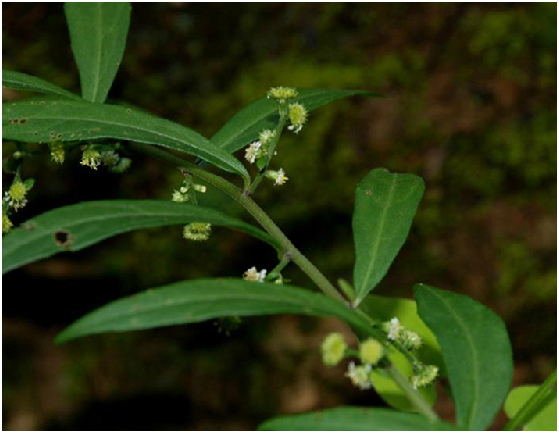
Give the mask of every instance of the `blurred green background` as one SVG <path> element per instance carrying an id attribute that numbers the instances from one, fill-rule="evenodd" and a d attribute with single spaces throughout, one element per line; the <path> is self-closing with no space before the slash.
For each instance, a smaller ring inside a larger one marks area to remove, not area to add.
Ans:
<path id="1" fill-rule="evenodd" d="M 425 178 L 427 189 L 407 242 L 376 293 L 409 297 L 413 283 L 422 282 L 467 294 L 488 305 L 505 319 L 514 347 L 516 385 L 541 382 L 556 364 L 556 31 L 556 4 L 211 4 L 134 4 L 125 57 L 109 96 L 169 118 L 211 137 L 236 111 L 275 85 L 376 90 L 386 96 L 381 99 L 351 98 L 313 111 L 302 133 L 283 137 L 274 164 L 285 169 L 291 181 L 279 189 L 264 183 L 254 197 L 330 279 L 351 278 L 354 257 L 351 228 L 355 184 L 372 168 L 382 166 L 396 172 L 413 172 Z M 80 430 L 103 429 L 250 429 L 274 414 L 313 410 L 341 405 L 383 405 L 375 393 L 356 390 L 343 376 L 344 368 L 323 367 L 317 348 L 328 331 L 350 332 L 338 321 L 286 316 L 246 319 L 228 335 L 213 323 L 91 337 L 56 348 L 53 335 L 83 314 L 121 296 L 178 280 L 212 276 L 239 276 L 252 265 L 270 270 L 276 263 L 273 250 L 242 234 L 220 228 L 202 245 L 184 242 L 179 226 L 121 235 L 82 252 L 52 258 L 10 273 L 3 278 L 3 429 L 65 429 Z M 81 167 L 76 153 L 62 167 L 51 163 L 45 148 L 40 157 L 26 161 L 24 176 L 37 179 L 28 206 L 14 217 L 15 224 L 54 207 L 86 200 L 117 198 L 170 198 L 182 175 L 157 162 L 134 156 L 131 170 L 121 176 Z M 3 68 L 33 74 L 79 93 L 79 77 L 73 60 L 61 4 L 3 3 Z M 436 408 L 447 420 L 453 417 L 448 397 L 441 391 Z M 296 285 L 312 284 L 292 266 L 285 273 Z M 22 97 L 14 91 L 3 90 L 4 101 Z M 4 157 L 14 152 L 13 143 L 3 143 Z M 505 419 L 501 413 L 493 427 L 502 426 Z"/>

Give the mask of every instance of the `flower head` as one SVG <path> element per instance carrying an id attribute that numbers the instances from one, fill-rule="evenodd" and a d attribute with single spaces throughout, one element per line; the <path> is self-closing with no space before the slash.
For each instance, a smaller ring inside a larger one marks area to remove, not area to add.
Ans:
<path id="1" fill-rule="evenodd" d="M 330 333 L 323 341 L 321 347 L 323 363 L 329 366 L 335 366 L 343 359 L 345 351 L 347 347 L 343 336 L 339 333 Z"/>
<path id="2" fill-rule="evenodd" d="M 400 337 L 401 342 L 404 347 L 408 350 L 414 351 L 419 349 L 422 345 L 422 341 L 419 335 L 412 331 L 406 329 L 401 332 Z"/>
<path id="3" fill-rule="evenodd" d="M 196 223 L 191 223 L 185 226 L 183 230 L 183 235 L 185 239 L 196 241 L 204 241 L 208 239 L 211 233 L 211 224 L 206 223 L 194 222 Z"/>
<path id="4" fill-rule="evenodd" d="M 415 389 L 426 386 L 433 382 L 436 378 L 438 374 L 438 367 L 434 365 L 421 365 L 418 372 L 410 378 L 410 382 Z"/>
<path id="5" fill-rule="evenodd" d="M 348 370 L 345 375 L 350 378 L 353 384 L 362 390 L 370 389 L 372 385 L 369 379 L 369 374 L 372 368 L 370 364 L 356 366 L 353 361 L 348 364 Z"/>
<path id="6" fill-rule="evenodd" d="M 252 143 L 245 149 L 245 159 L 249 161 L 250 163 L 254 163 L 259 156 L 260 156 L 260 152 L 262 145 L 261 141 L 256 141 Z"/>
<path id="7" fill-rule="evenodd" d="M 288 128 L 296 133 L 300 132 L 304 124 L 307 120 L 308 111 L 306 109 L 302 104 L 297 103 L 289 104 L 289 117 L 291 124 Z"/>
<path id="8" fill-rule="evenodd" d="M 280 168 L 278 171 L 270 170 L 266 171 L 265 176 L 272 180 L 274 180 L 274 185 L 282 185 L 286 183 L 289 178 L 286 176 L 284 171 Z"/>
<path id="9" fill-rule="evenodd" d="M 58 141 L 55 141 L 50 144 L 50 149 L 51 159 L 56 163 L 62 164 L 64 162 L 65 158 L 65 151 L 62 142 Z"/>
<path id="10" fill-rule="evenodd" d="M 81 165 L 88 166 L 96 171 L 102 161 L 100 152 L 88 146 L 82 153 L 82 159 L 80 163 Z"/>
<path id="11" fill-rule="evenodd" d="M 2 233 L 8 233 L 11 229 L 13 226 L 13 224 L 7 214 L 3 213 L 2 214 Z"/>
<path id="12" fill-rule="evenodd" d="M 267 273 L 266 269 L 261 270 L 260 272 L 253 266 L 244 273 L 243 276 L 244 280 L 249 281 L 260 282 L 264 282 Z"/>
<path id="13" fill-rule="evenodd" d="M 276 132 L 269 129 L 264 129 L 266 130 L 262 130 L 259 134 L 259 141 L 263 144 L 261 145 L 267 146 L 272 140 L 275 136 Z"/>
<path id="14" fill-rule="evenodd" d="M 404 328 L 400 323 L 397 317 L 394 317 L 394 318 L 384 324 L 385 331 L 388 333 L 388 339 L 393 340 L 393 341 L 399 338 L 400 337 L 400 333 L 402 332 Z"/>
<path id="15" fill-rule="evenodd" d="M 293 88 L 279 86 L 281 87 L 276 87 L 270 88 L 267 94 L 267 98 L 272 98 L 279 99 L 283 103 L 286 99 L 295 98 L 298 94 L 297 90 Z"/>
<path id="16" fill-rule="evenodd" d="M 383 357 L 383 346 L 376 339 L 370 338 L 360 344 L 359 349 L 359 357 L 363 363 L 373 365 L 377 364 L 379 360 Z"/>
<path id="17" fill-rule="evenodd" d="M 181 203 L 182 202 L 187 202 L 189 199 L 189 197 L 187 193 L 182 193 L 182 191 L 174 190 L 172 196 L 172 201 Z"/>
<path id="18" fill-rule="evenodd" d="M 20 180 L 16 180 L 5 193 L 4 197 L 4 201 L 12 208 L 16 211 L 24 207 L 27 203 L 26 195 L 28 190 L 27 186 L 22 182 Z"/>

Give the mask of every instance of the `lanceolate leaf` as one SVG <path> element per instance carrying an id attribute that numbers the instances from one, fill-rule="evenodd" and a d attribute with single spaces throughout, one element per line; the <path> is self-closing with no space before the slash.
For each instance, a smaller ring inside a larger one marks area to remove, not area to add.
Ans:
<path id="1" fill-rule="evenodd" d="M 89 101 L 103 103 L 106 98 L 122 59 L 126 43 L 126 38 L 129 28 L 131 7 L 129 2 L 67 2 L 64 7 L 68 24 L 72 49 L 79 71 L 83 97 Z"/>
<path id="2" fill-rule="evenodd" d="M 102 138 L 123 139 L 158 145 L 198 156 L 227 171 L 248 177 L 246 170 L 238 160 L 193 130 L 173 122 L 130 108 L 121 106 L 64 100 L 50 101 L 27 100 L 2 104 L 2 138 L 30 142 L 48 142 L 54 140 L 69 141 L 88 140 Z"/>
<path id="3" fill-rule="evenodd" d="M 40 78 L 18 72 L 2 69 L 2 86 L 11 89 L 28 91 L 48 94 L 60 96 L 79 101 L 83 98 Z"/>
<path id="4" fill-rule="evenodd" d="M 261 98 L 246 106 L 236 113 L 211 139 L 213 143 L 232 153 L 258 138 L 258 132 L 264 129 L 274 129 L 279 119 L 278 110 L 278 101 L 271 99 Z M 298 97 L 293 100 L 302 103 L 309 112 L 335 100 L 354 95 L 379 96 L 373 92 L 368 91 L 352 90 L 320 89 L 298 89 Z"/>
<path id="5" fill-rule="evenodd" d="M 498 316 L 485 306 L 464 295 L 441 290 L 422 284 L 414 285 L 414 293 L 417 300 L 419 315 L 434 333 L 441 347 L 455 402 L 457 425 L 470 430 L 483 430 L 490 425 L 495 415 L 504 402 L 511 384 L 513 371 L 511 346 L 504 323 Z"/>
<path id="6" fill-rule="evenodd" d="M 401 412 L 389 409 L 357 407 L 340 407 L 316 412 L 293 415 L 280 416 L 267 421 L 259 426 L 259 430 L 304 431 L 441 431 L 456 430 L 455 426 L 441 421 L 432 423 L 424 417 L 416 414 Z"/>
<path id="7" fill-rule="evenodd" d="M 424 184 L 421 178 L 412 174 L 404 174 L 390 173 L 387 169 L 379 168 L 373 170 L 358 184 L 356 189 L 355 208 L 352 221 L 356 255 L 354 271 L 354 284 L 357 294 L 355 305 L 359 304 L 364 298 L 383 278 L 404 243 L 409 231 L 416 211 L 424 192 Z"/>
<path id="8" fill-rule="evenodd" d="M 243 231 L 272 245 L 277 248 L 275 241 L 267 234 L 258 228 L 210 208 L 188 204 L 163 201 L 135 200 L 93 201 L 64 207 L 49 211 L 26 222 L 6 235 L 2 239 L 2 272 L 4 273 L 26 264 L 66 251 L 76 251 L 118 234 L 144 228 L 200 222 L 207 222 L 219 226 L 226 226 Z"/>
<path id="9" fill-rule="evenodd" d="M 367 321 L 343 304 L 320 294 L 291 286 L 279 286 L 274 283 L 262 283 L 233 279 L 207 279 L 181 282 L 148 291 L 115 301 L 83 317 L 62 332 L 56 339 L 59 343 L 87 335 L 108 332 L 137 330 L 169 325 L 193 323 L 230 315 L 243 316 L 282 314 L 297 314 L 327 316 L 336 316 L 350 325 L 364 332 L 370 332 L 371 328 Z"/>
<path id="10" fill-rule="evenodd" d="M 405 328 L 417 333 L 421 338 L 423 343 L 417 354 L 418 358 L 427 364 L 437 365 L 442 376 L 444 372 L 444 366 L 441 349 L 434 334 L 424 323 L 418 315 L 416 302 L 410 299 L 396 298 L 373 295 L 368 295 L 360 305 L 362 310 L 374 319 L 384 322 L 396 317 Z M 376 391 L 388 404 L 398 409 L 411 411 L 416 409 L 401 388 L 389 377 L 373 369 L 371 376 L 373 385 Z M 413 374 L 412 366 L 400 352 L 394 351 L 388 356 L 402 374 L 408 377 Z M 437 395 L 434 386 L 420 387 L 419 391 L 428 402 L 434 403 Z"/>

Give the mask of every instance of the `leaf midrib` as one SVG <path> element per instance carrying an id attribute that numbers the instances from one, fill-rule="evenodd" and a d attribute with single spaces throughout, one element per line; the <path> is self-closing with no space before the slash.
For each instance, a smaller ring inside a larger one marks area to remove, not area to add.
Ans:
<path id="1" fill-rule="evenodd" d="M 106 119 L 91 118 L 87 116 L 79 117 L 73 117 L 67 114 L 62 117 L 53 117 L 42 113 L 34 116 L 36 119 L 56 121 L 64 122 L 65 121 L 81 121 L 98 122 L 98 123 L 116 127 L 126 127 L 133 131 L 150 134 L 183 144 L 199 151 L 205 153 L 205 157 L 210 156 L 217 159 L 240 174 L 241 172 L 237 167 L 233 166 L 227 161 L 220 156 L 193 143 L 188 142 L 180 138 L 162 133 L 152 129 L 145 129 L 140 127 L 139 124 L 119 123 L 114 121 L 110 121 Z M 124 139 L 129 138 L 124 134 L 120 134 L 116 132 L 110 136 L 118 136 Z M 217 148 L 221 148 L 200 135 L 198 138 L 204 140 Z M 123 107 L 107 105 L 109 107 L 119 109 Z M 176 127 L 183 127 L 180 125 L 172 122 L 170 123 Z M 144 114 L 151 117 L 151 115 L 143 113 L 139 113 L 135 111 L 134 114 Z M 161 120 L 166 121 L 166 119 L 160 119 L 154 116 L 154 120 Z M 135 140 L 142 141 L 136 138 Z"/>
<path id="2" fill-rule="evenodd" d="M 472 364 L 474 368 L 473 380 L 474 392 L 473 391 L 474 397 L 470 411 L 467 428 L 471 429 L 472 423 L 477 411 L 479 399 L 479 383 L 478 379 L 479 375 L 478 354 L 472 337 L 469 332 L 469 329 L 458 314 L 454 310 L 447 300 L 446 300 L 434 291 L 429 292 L 438 299 L 449 311 L 455 318 L 456 322 L 462 327 L 467 338 L 468 343 L 471 348 L 472 358 Z"/>
<path id="3" fill-rule="evenodd" d="M 394 173 L 391 184 L 387 199 L 386 206 L 384 206 L 381 215 L 379 225 L 378 235 L 374 243 L 373 247 L 372 256 L 368 266 L 367 271 L 363 280 L 363 284 L 359 291 L 360 295 L 356 303 L 357 304 L 362 300 L 366 291 L 367 283 L 374 267 L 376 259 L 380 245 L 381 233 L 383 232 L 386 219 L 386 216 L 388 212 L 388 208 L 391 207 L 398 175 Z"/>
<path id="4" fill-rule="evenodd" d="M 96 3 L 98 15 L 98 25 L 97 30 L 99 38 L 98 40 L 97 58 L 96 63 L 97 67 L 94 71 L 94 77 L 97 77 L 94 80 L 94 86 L 92 94 L 92 102 L 96 102 L 99 87 L 99 83 L 101 72 L 101 58 L 103 38 L 102 29 L 102 21 L 103 23 L 102 14 L 102 3 Z"/>

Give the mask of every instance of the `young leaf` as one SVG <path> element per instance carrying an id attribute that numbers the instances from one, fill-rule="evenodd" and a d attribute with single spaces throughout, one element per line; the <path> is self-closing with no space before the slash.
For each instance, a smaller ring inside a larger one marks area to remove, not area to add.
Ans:
<path id="1" fill-rule="evenodd" d="M 96 104 L 85 101 L 74 101 L 58 100 L 50 101 L 25 100 L 2 104 L 2 138 L 28 142 L 48 142 L 53 140 L 68 141 L 88 140 L 102 138 L 109 138 L 129 140 L 158 145 L 198 156 L 226 171 L 238 174 L 247 179 L 248 174 L 241 162 L 193 130 L 178 124 L 135 109 L 116 105 Z"/>
<path id="2" fill-rule="evenodd" d="M 194 222 L 205 222 L 220 226 L 227 226 L 247 233 L 270 244 L 278 249 L 276 242 L 267 234 L 258 228 L 210 208 L 183 203 L 176 203 L 168 201 L 134 200 L 116 200 L 112 201 L 94 201 L 81 203 L 52 210 L 27 221 L 18 228 L 13 230 L 2 238 L 2 274 L 29 263 L 66 251 L 77 251 L 115 235 L 144 228 L 183 224 Z"/>
<path id="3" fill-rule="evenodd" d="M 257 139 L 260 131 L 264 129 L 269 129 L 273 130 L 276 126 L 279 120 L 278 109 L 278 101 L 264 97 L 257 100 L 244 107 L 233 116 L 211 139 L 212 142 L 230 153 L 234 152 L 251 142 Z M 370 91 L 350 90 L 322 89 L 312 89 L 297 89 L 298 95 L 293 102 L 298 102 L 304 105 L 307 110 L 311 111 L 338 99 L 354 95 L 375 96 L 379 96 L 375 93 Z"/>
<path id="4" fill-rule="evenodd" d="M 77 321 L 57 336 L 56 341 L 59 343 L 87 335 L 108 332 L 137 330 L 164 326 L 199 322 L 225 316 L 243 316 L 285 314 L 296 314 L 326 316 L 335 316 L 363 332 L 370 332 L 371 328 L 367 321 L 340 302 L 330 299 L 323 295 L 292 286 L 253 282 L 236 279 L 206 279 L 180 282 L 159 288 L 150 290 L 115 301 L 88 314 Z"/>
<path id="5" fill-rule="evenodd" d="M 434 333 L 441 347 L 456 407 L 456 417 L 458 425 L 470 430 L 484 430 L 491 422 L 503 403 L 510 387 L 513 373 L 512 352 L 506 328 L 500 317 L 480 303 L 464 295 L 438 289 L 422 284 L 414 285 L 414 293 L 417 301 L 419 315 Z"/>
<path id="6" fill-rule="evenodd" d="M 435 336 L 418 315 L 416 302 L 410 299 L 384 297 L 376 295 L 368 295 L 360 305 L 362 310 L 374 319 L 384 322 L 396 317 L 405 328 L 417 333 L 421 338 L 423 343 L 418 352 L 418 356 L 424 363 L 438 366 L 440 374 L 444 374 L 444 364 L 440 347 Z M 407 396 L 391 378 L 374 370 L 371 375 L 373 385 L 376 391 L 388 404 L 397 409 L 410 411 L 415 409 Z M 402 374 L 408 377 L 412 375 L 413 371 L 411 364 L 400 352 L 394 352 L 388 356 L 392 362 Z M 437 394 L 434 386 L 427 386 L 419 389 L 419 391 L 427 401 L 433 404 L 436 400 Z"/>
<path id="7" fill-rule="evenodd" d="M 557 391 L 553 390 L 548 397 L 545 404 L 524 426 L 522 430 L 529 431 L 557 431 Z M 504 411 L 510 419 L 514 418 L 518 412 L 533 395 L 538 390 L 538 386 L 534 385 L 515 387 L 509 394 L 505 402 Z"/>
<path id="8" fill-rule="evenodd" d="M 301 414 L 280 416 L 266 421 L 258 427 L 259 430 L 304 431 L 440 431 L 457 430 L 455 426 L 442 421 L 431 422 L 420 415 L 388 409 L 359 407 L 339 407 L 321 411 Z"/>
<path id="9" fill-rule="evenodd" d="M 22 73 L 3 69 L 2 72 L 2 86 L 7 88 L 41 93 L 54 95 L 76 100 L 82 100 L 82 98 L 68 91 L 40 78 Z"/>
<path id="10" fill-rule="evenodd" d="M 424 182 L 420 177 L 410 174 L 390 173 L 387 169 L 379 168 L 373 170 L 358 184 L 356 189 L 355 208 L 352 221 L 356 255 L 354 270 L 354 286 L 357 293 L 357 298 L 354 305 L 358 305 L 365 297 L 381 280 L 385 275 L 394 259 L 401 248 L 408 234 L 416 211 L 424 192 Z"/>
<path id="11" fill-rule="evenodd" d="M 121 62 L 125 47 L 130 20 L 131 7 L 129 2 L 66 2 L 64 8 L 69 30 L 72 49 L 79 71 L 83 98 L 89 101 L 103 103 L 106 98 Z"/>

